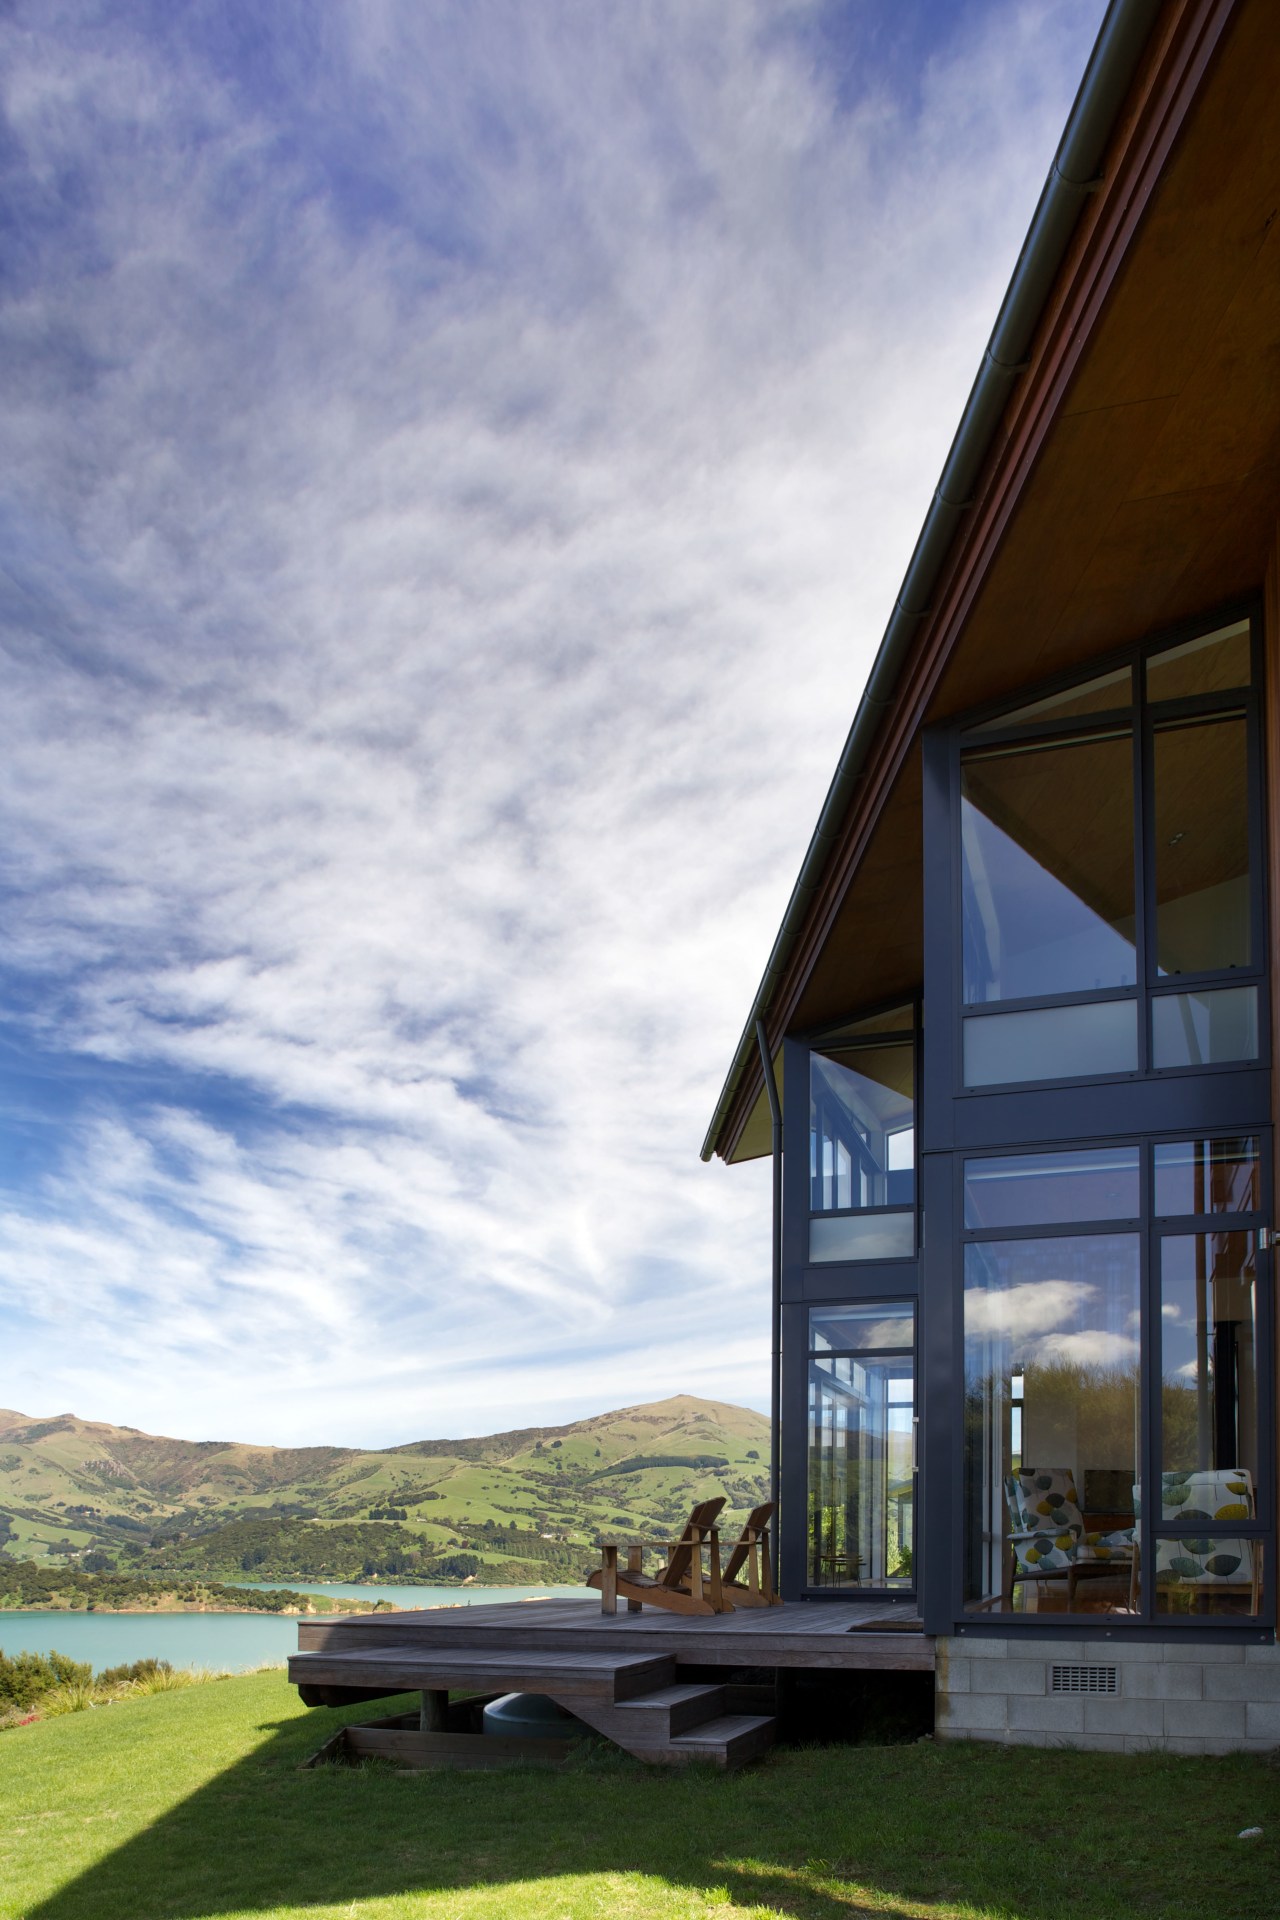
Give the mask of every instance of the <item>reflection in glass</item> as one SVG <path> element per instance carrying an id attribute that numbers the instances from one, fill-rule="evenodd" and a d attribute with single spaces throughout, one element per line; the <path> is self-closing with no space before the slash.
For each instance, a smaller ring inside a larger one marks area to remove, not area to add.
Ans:
<path id="1" fill-rule="evenodd" d="M 1159 1217 L 1256 1212 L 1261 1205 L 1257 1140 L 1246 1136 L 1156 1144 L 1154 1148 L 1155 1212 Z"/>
<path id="2" fill-rule="evenodd" d="M 914 1342 L 914 1306 L 903 1302 L 878 1302 L 851 1306 L 810 1308 L 810 1348 L 817 1352 L 879 1351 L 897 1349 L 911 1350 Z"/>
<path id="3" fill-rule="evenodd" d="M 1247 778 L 1247 729 L 1243 715 L 1198 719 L 1157 727 L 1154 739 L 1154 839 L 1157 915 L 1157 963 L 1160 974 L 1203 973 L 1250 965 L 1250 883 Z"/>
<path id="4" fill-rule="evenodd" d="M 1245 619 L 1209 634 L 1202 635 L 1151 657 L 1146 665 L 1148 699 L 1156 701 L 1195 696 L 1249 686 L 1251 678 L 1250 626 Z"/>
<path id="5" fill-rule="evenodd" d="M 965 1161 L 965 1228 L 1000 1228 L 1100 1220 L 1137 1219 L 1140 1211 L 1139 1152 L 1136 1146 L 1086 1149 L 972 1159 Z"/>
<path id="6" fill-rule="evenodd" d="M 1256 1059 L 1259 1052 L 1257 990 L 1253 987 L 1239 987 L 1189 994 L 1161 995 L 1152 999 L 1152 1063 L 1157 1068 L 1192 1066 Z"/>
<path id="7" fill-rule="evenodd" d="M 964 1463 L 966 1605 L 987 1611 L 1128 1610 L 1133 1554 L 1132 1490 L 1139 1477 L 1140 1245 L 1137 1234 L 1093 1234 L 972 1244 L 965 1248 L 965 1408 Z"/>
<path id="8" fill-rule="evenodd" d="M 1135 981 L 1132 744 L 1128 732 L 964 754 L 962 762 L 963 941 L 964 997 L 967 1004 L 1132 985 Z"/>
<path id="9" fill-rule="evenodd" d="M 912 1042 L 890 1042 L 840 1053 L 813 1053 L 810 1057 L 810 1204 L 812 1211 L 914 1205 L 914 1048 Z"/>
<path id="10" fill-rule="evenodd" d="M 992 1015 L 970 1016 L 963 1021 L 964 1081 L 969 1087 L 1134 1072 L 1138 1064 L 1137 1002 L 1128 1000 L 1094 1001 Z"/>
<path id="11" fill-rule="evenodd" d="M 1132 679 L 1130 667 L 1126 666 L 1071 687 L 983 723 L 985 729 L 1008 728 L 1031 723 L 1063 720 L 1128 707 L 1132 701 Z"/>
<path id="12" fill-rule="evenodd" d="M 913 1456 L 914 1370 L 911 1354 L 864 1351 L 856 1355 L 812 1354 L 810 1360 L 809 1427 L 809 1584 L 825 1588 L 910 1587 L 913 1576 L 914 1471 Z"/>
<path id="13" fill-rule="evenodd" d="M 1161 1465 L 1164 1474 L 1209 1475 L 1245 1469 L 1257 1483 L 1257 1393 L 1255 1303 L 1255 1234 L 1249 1231 L 1166 1236 L 1160 1243 Z M 1226 1494 L 1200 1516 L 1206 1526 L 1225 1517 L 1252 1517 L 1237 1510 L 1226 1516 L 1219 1512 Z M 1208 1479 L 1200 1492 L 1214 1492 Z"/>

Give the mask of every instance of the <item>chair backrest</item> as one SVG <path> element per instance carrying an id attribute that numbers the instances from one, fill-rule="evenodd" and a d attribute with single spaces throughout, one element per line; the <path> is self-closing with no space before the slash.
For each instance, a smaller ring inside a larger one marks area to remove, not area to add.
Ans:
<path id="1" fill-rule="evenodd" d="M 776 1510 L 776 1503 L 771 1501 L 754 1508 L 746 1521 L 741 1535 L 724 1568 L 723 1579 L 727 1582 L 734 1579 L 746 1562 L 754 1540 L 767 1529 Z"/>
<path id="2" fill-rule="evenodd" d="M 1019 1570 L 1024 1573 L 1048 1573 L 1067 1569 L 1076 1563 L 1084 1531 L 1083 1518 L 1072 1473 L 1067 1469 L 1017 1469 L 1005 1480 L 1005 1495 L 1012 1526 L 1012 1543 Z"/>
<path id="3" fill-rule="evenodd" d="M 1255 1509 L 1251 1475 L 1246 1468 L 1220 1468 L 1161 1474 L 1161 1512 L 1164 1523 L 1185 1521 L 1191 1529 L 1227 1522 L 1253 1519 Z M 1185 1588 L 1252 1584 L 1256 1571 L 1256 1541 L 1201 1536 L 1194 1532 L 1187 1539 L 1156 1539 L 1156 1578 Z"/>
<path id="4" fill-rule="evenodd" d="M 1161 1475 L 1162 1518 L 1165 1522 L 1186 1520 L 1194 1524 L 1253 1519 L 1254 1506 L 1251 1474 L 1244 1468 L 1195 1469 L 1187 1473 L 1167 1472 Z"/>
<path id="5" fill-rule="evenodd" d="M 692 1560 L 694 1531 L 704 1532 L 713 1525 L 725 1503 L 725 1496 L 718 1496 L 695 1505 L 681 1536 L 681 1544 L 676 1545 L 666 1566 L 658 1576 L 658 1585 L 679 1587 L 687 1577 Z"/>

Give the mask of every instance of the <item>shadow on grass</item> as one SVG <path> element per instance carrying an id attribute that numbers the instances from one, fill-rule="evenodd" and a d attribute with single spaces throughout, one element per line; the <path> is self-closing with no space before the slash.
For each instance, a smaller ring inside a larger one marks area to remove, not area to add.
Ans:
<path id="1" fill-rule="evenodd" d="M 382 1898 L 478 1893 L 480 1912 L 532 1916 L 601 1910 L 645 1912 L 644 1890 L 617 1880 L 638 1875 L 653 1888 L 653 1907 L 689 1915 L 724 1903 L 804 1920 L 845 1920 L 861 1912 L 893 1920 L 976 1909 L 1026 1920 L 1094 1920 L 1216 1910 L 1215 1891 L 1230 1885 L 1232 1920 L 1274 1920 L 1275 1841 L 1249 1851 L 1235 1840 L 1241 1806 L 1273 1832 L 1280 1818 L 1280 1776 L 1256 1760 L 1115 1759 L 1072 1753 L 929 1745 L 790 1749 L 739 1775 L 646 1768 L 608 1746 L 587 1750 L 568 1768 L 400 1775 L 382 1766 L 301 1768 L 303 1760 L 342 1722 L 370 1716 L 370 1709 L 312 1713 L 263 1725 L 264 1743 L 28 1913 L 28 1920 L 193 1920 L 277 1908 L 343 1908 Z"/>

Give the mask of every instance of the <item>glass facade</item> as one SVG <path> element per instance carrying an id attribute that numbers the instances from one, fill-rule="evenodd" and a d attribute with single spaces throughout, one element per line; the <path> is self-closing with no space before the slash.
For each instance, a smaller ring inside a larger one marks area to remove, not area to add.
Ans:
<path id="1" fill-rule="evenodd" d="M 809 1150 L 787 1175 L 790 1419 L 807 1418 L 807 1448 L 793 1451 L 783 1538 L 793 1593 L 914 1593 L 930 1632 L 1061 1624 L 1067 1632 L 1266 1625 L 1275 1546 L 1274 1324 L 1270 1275 L 1270 1036 L 1253 632 L 1243 619 L 1166 645 L 1135 647 L 1125 661 L 1004 711 L 926 733 L 924 982 L 921 1002 L 863 1011 L 796 1048 L 787 1076 L 789 1139 L 798 1137 L 807 1090 Z M 916 1312 L 921 1316 L 920 1391 L 929 1426 L 917 1426 Z"/>
<path id="2" fill-rule="evenodd" d="M 1273 1324 L 1264 1239 L 1267 1095 L 1258 1070 L 1268 1051 L 1250 622 L 1242 620 L 1190 639 L 952 734 L 955 774 L 950 825 L 960 873 L 951 931 L 927 907 L 925 1006 L 948 989 L 959 1025 L 952 1102 L 986 1101 L 963 1126 L 942 1107 L 925 1107 L 926 1139 L 959 1131 L 988 1144 L 956 1155 L 954 1238 L 936 1267 L 962 1295 L 963 1397 L 948 1426 L 960 1438 L 957 1597 L 966 1617 L 1130 1624 L 1245 1624 L 1263 1615 L 1274 1521 Z M 1206 1070 L 1248 1070 L 1238 1111 L 1253 1124 L 1169 1136 L 1170 1116 L 1230 1109 L 1226 1083 L 1192 1079 Z M 1039 1089 L 1073 1082 L 1072 1121 L 1100 1136 L 1082 1143 L 1053 1138 L 1056 1114 Z M 925 1492 L 934 1528 L 945 1505 Z M 929 1458 L 948 1472 L 944 1441 Z"/>

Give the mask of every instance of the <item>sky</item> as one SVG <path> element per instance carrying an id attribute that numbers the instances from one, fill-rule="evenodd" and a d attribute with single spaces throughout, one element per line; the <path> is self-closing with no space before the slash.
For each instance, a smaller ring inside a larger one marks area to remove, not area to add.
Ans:
<path id="1" fill-rule="evenodd" d="M 700 1163 L 705 1129 L 1102 16 L 1102 0 L 325 0 L 11 1 L 0 29 L 0 1404 L 40 1416 L 64 1411 L 182 1437 L 373 1445 L 563 1421 L 683 1391 L 768 1409 L 769 1166 Z"/>

